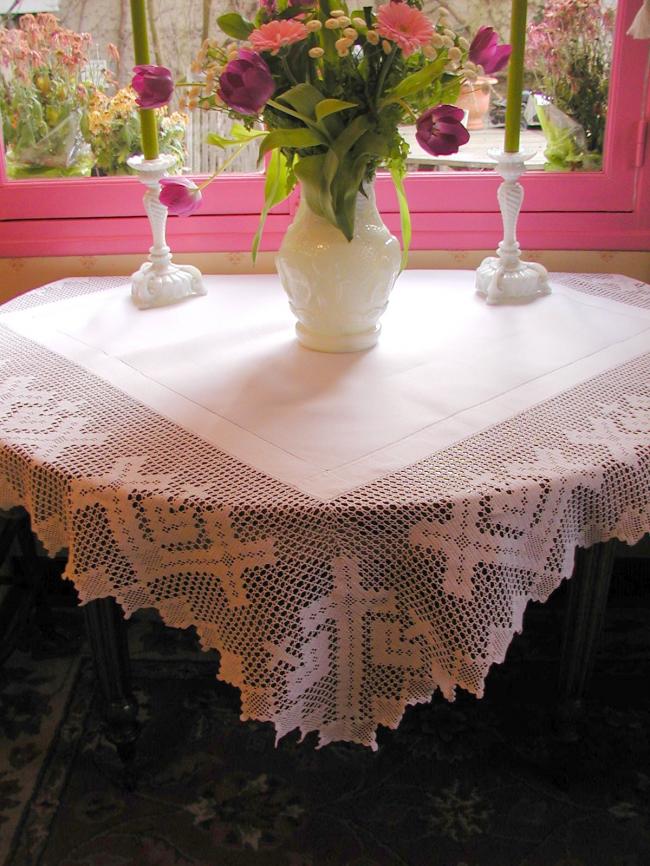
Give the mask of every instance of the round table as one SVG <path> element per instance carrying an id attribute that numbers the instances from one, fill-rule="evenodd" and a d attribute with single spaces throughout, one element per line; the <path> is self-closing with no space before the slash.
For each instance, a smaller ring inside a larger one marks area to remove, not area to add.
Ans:
<path id="1" fill-rule="evenodd" d="M 220 677 L 241 690 L 243 719 L 271 720 L 279 738 L 291 730 L 318 731 L 321 745 L 341 739 L 376 747 L 376 726 L 397 727 L 407 705 L 427 701 L 438 688 L 451 700 L 458 686 L 481 697 L 490 665 L 502 661 L 530 600 L 544 600 L 573 571 L 575 551 L 617 538 L 633 544 L 650 530 L 650 287 L 628 278 L 604 275 L 553 275 L 551 295 L 526 305 L 488 308 L 473 292 L 473 272 L 407 271 L 401 276 L 386 314 L 380 345 L 369 352 L 345 355 L 316 354 L 297 345 L 285 299 L 274 276 L 209 277 L 208 295 L 170 307 L 138 312 L 130 302 L 128 278 L 67 279 L 21 296 L 0 310 L 1 369 L 0 412 L 1 506 L 27 508 L 33 530 L 51 554 L 68 549 L 67 577 L 75 583 L 82 604 L 113 597 L 127 615 L 141 607 L 154 607 L 169 626 L 196 628 L 203 647 L 221 653 Z M 125 646 L 114 638 L 115 610 L 95 607 L 93 641 L 96 655 L 121 676 L 126 672 Z M 125 689 L 100 663 L 103 690 L 129 741 L 134 731 Z"/>

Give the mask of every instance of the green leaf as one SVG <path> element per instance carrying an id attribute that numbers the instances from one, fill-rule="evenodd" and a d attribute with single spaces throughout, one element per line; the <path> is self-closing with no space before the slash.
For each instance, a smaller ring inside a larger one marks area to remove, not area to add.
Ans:
<path id="1" fill-rule="evenodd" d="M 301 83 L 291 88 L 277 98 L 312 121 L 316 119 L 315 110 L 318 103 L 324 100 L 323 94 L 318 89 L 311 85 L 306 83 Z"/>
<path id="2" fill-rule="evenodd" d="M 409 208 L 403 181 L 406 173 L 405 167 L 396 162 L 391 162 L 388 167 L 394 184 L 399 204 L 402 241 L 402 270 L 406 268 L 411 240 L 411 221 Z"/>
<path id="3" fill-rule="evenodd" d="M 323 129 L 316 124 L 315 120 L 283 104 L 270 98 L 266 104 L 277 110 L 285 113 L 299 120 L 311 129 L 318 133 L 323 134 Z"/>
<path id="4" fill-rule="evenodd" d="M 247 40 L 251 32 L 255 29 L 253 24 L 245 20 L 242 16 L 235 12 L 231 12 L 220 16 L 217 20 L 217 24 L 224 33 L 232 38 L 239 40 Z"/>
<path id="5" fill-rule="evenodd" d="M 412 96 L 416 94 L 430 85 L 434 78 L 442 72 L 447 62 L 446 53 L 418 71 L 413 73 L 405 78 L 379 102 L 378 106 L 379 110 L 402 99 Z"/>
<path id="6" fill-rule="evenodd" d="M 371 119 L 369 115 L 365 114 L 357 117 L 350 123 L 332 144 L 332 148 L 340 162 L 350 149 L 368 129 L 371 123 Z"/>
<path id="7" fill-rule="evenodd" d="M 252 243 L 252 258 L 255 262 L 266 219 L 271 208 L 283 201 L 292 191 L 294 183 L 291 178 L 287 161 L 280 150 L 276 148 L 273 152 L 266 169 L 265 194 L 265 199 L 257 230 Z"/>
<path id="8" fill-rule="evenodd" d="M 206 137 L 207 143 L 224 148 L 240 145 L 245 142 L 251 141 L 257 138 L 264 137 L 269 134 L 263 130 L 248 130 L 244 127 L 238 124 L 233 124 L 231 131 L 232 138 L 227 138 L 216 133 L 209 133 Z"/>
<path id="9" fill-rule="evenodd" d="M 382 158 L 387 157 L 389 153 L 389 144 L 386 138 L 382 134 L 370 129 L 363 134 L 354 146 L 355 159 L 362 155 L 365 155 Z"/>
<path id="10" fill-rule="evenodd" d="M 436 98 L 435 103 L 454 104 L 459 97 L 462 83 L 460 76 L 453 76 L 450 80 L 442 83 L 439 94 Z"/>
<path id="11" fill-rule="evenodd" d="M 301 158 L 295 165 L 294 171 L 302 186 L 302 192 L 305 196 L 310 209 L 338 228 L 338 225 L 332 204 L 331 187 L 332 178 L 336 170 L 337 162 L 336 157 L 331 150 L 324 154 L 316 154 Z"/>
<path id="12" fill-rule="evenodd" d="M 332 186 L 332 194 L 337 225 L 349 242 L 353 239 L 354 233 L 355 216 L 357 195 L 367 167 L 367 156 L 363 154 L 354 160 L 346 159 L 337 172 L 335 180 Z"/>
<path id="13" fill-rule="evenodd" d="M 275 17 L 273 18 L 282 20 L 291 19 L 300 15 L 304 14 L 306 8 L 299 5 L 294 7 L 290 6 L 288 7 L 278 14 L 273 16 Z M 313 6 L 317 6 L 316 2 L 314 2 Z"/>
<path id="14" fill-rule="evenodd" d="M 240 142 L 252 140 L 263 136 L 267 134 L 267 130 L 253 129 L 248 129 L 241 124 L 237 123 L 233 123 L 231 129 L 231 133 L 234 139 Z"/>
<path id="15" fill-rule="evenodd" d="M 349 150 L 345 158 L 341 162 L 331 186 L 333 205 L 338 226 L 349 241 L 353 238 L 357 195 L 367 170 L 369 160 L 374 157 L 385 158 L 389 152 L 389 146 L 384 136 L 371 129 L 363 133 Z"/>
<path id="16" fill-rule="evenodd" d="M 289 128 L 285 129 L 276 129 L 269 133 L 260 146 L 259 153 L 260 161 L 268 151 L 278 147 L 287 147 L 304 148 L 327 144 L 325 137 L 311 129 L 305 128 Z"/>
<path id="17" fill-rule="evenodd" d="M 337 99 L 323 99 L 315 106 L 315 113 L 316 119 L 319 123 L 324 118 L 336 113 L 352 108 L 358 107 L 358 103 L 352 103 Z"/>

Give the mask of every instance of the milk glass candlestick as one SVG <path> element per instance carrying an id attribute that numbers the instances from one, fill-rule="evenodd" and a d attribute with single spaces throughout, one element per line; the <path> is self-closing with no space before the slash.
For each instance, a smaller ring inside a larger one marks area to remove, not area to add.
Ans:
<path id="1" fill-rule="evenodd" d="M 476 291 L 490 304 L 526 302 L 551 292 L 546 269 L 541 264 L 521 262 L 520 248 L 516 235 L 517 222 L 523 201 L 524 191 L 518 180 L 525 170 L 525 160 L 533 155 L 520 152 L 520 132 L 527 7 L 527 0 L 512 0 L 511 27 L 510 43 L 512 47 L 508 76 L 505 140 L 503 151 L 490 151 L 490 156 L 497 161 L 496 169 L 504 181 L 498 188 L 497 195 L 503 222 L 504 236 L 497 249 L 497 257 L 485 258 L 477 270 L 476 279 Z"/>
<path id="2" fill-rule="evenodd" d="M 131 12 L 135 61 L 135 65 L 148 65 L 150 61 L 147 27 L 145 0 L 131 0 Z M 141 138 L 144 158 L 148 160 L 157 159 L 159 154 L 157 125 L 155 109 L 140 109 Z"/>
<path id="3" fill-rule="evenodd" d="M 140 109 L 141 131 L 143 155 L 129 158 L 128 164 L 146 187 L 143 201 L 152 231 L 153 240 L 148 261 L 132 276 L 131 295 L 134 303 L 140 310 L 172 304 L 191 296 L 206 295 L 200 271 L 191 265 L 177 265 L 173 263 L 170 249 L 166 242 L 166 232 L 167 208 L 159 202 L 160 180 L 176 160 L 170 155 L 159 155 L 157 125 L 154 109 Z M 134 50 L 136 65 L 148 65 L 150 61 L 149 54 L 145 0 L 131 0 Z"/>

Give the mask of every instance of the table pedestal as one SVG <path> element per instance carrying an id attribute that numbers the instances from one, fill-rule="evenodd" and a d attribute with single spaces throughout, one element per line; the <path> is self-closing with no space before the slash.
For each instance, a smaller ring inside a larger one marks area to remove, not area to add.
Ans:
<path id="1" fill-rule="evenodd" d="M 131 691 L 130 662 L 124 617 L 120 608 L 113 598 L 105 598 L 88 603 L 83 607 L 86 626 L 102 700 L 106 737 L 115 747 L 124 765 L 124 781 L 128 788 L 134 787 L 135 779 L 133 768 L 136 742 L 139 734 L 139 725 L 137 719 L 137 703 Z"/>
<path id="2" fill-rule="evenodd" d="M 577 550 L 574 573 L 569 586 L 569 596 L 566 610 L 559 676 L 559 702 L 557 710 L 557 721 L 560 738 L 569 741 L 578 739 L 577 723 L 582 710 L 582 703 L 587 683 L 593 668 L 598 643 L 604 620 L 617 542 L 613 540 L 608 542 L 594 545 L 590 548 Z"/>

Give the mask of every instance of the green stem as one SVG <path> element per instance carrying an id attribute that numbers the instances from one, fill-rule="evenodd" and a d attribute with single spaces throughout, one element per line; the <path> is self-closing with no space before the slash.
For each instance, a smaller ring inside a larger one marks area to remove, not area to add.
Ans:
<path id="1" fill-rule="evenodd" d="M 281 53 L 280 58 L 281 64 L 287 76 L 294 85 L 296 85 L 299 83 L 293 74 L 287 62 L 286 55 L 283 53 Z"/>
<path id="2" fill-rule="evenodd" d="M 241 144 L 223 164 L 209 177 L 205 181 L 199 185 L 198 189 L 202 191 L 205 188 L 235 160 L 247 145 L 251 143 L 252 140 L 258 140 L 256 139 L 252 139 Z"/>
<path id="3" fill-rule="evenodd" d="M 146 65 L 150 63 L 145 0 L 131 0 L 131 11 L 134 51 L 136 65 Z M 140 109 L 141 138 L 143 155 L 146 160 L 156 159 L 159 155 L 157 119 L 153 109 Z"/>
<path id="4" fill-rule="evenodd" d="M 398 103 L 410 116 L 413 120 L 418 121 L 418 115 L 403 99 L 399 99 Z"/>
<path id="5" fill-rule="evenodd" d="M 378 78 L 375 102 L 377 104 L 382 93 L 385 80 L 399 48 L 395 45 L 390 53 L 383 62 Z"/>

